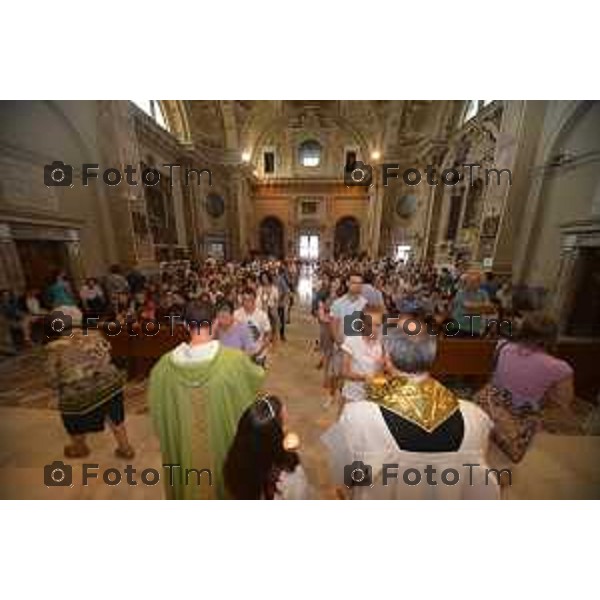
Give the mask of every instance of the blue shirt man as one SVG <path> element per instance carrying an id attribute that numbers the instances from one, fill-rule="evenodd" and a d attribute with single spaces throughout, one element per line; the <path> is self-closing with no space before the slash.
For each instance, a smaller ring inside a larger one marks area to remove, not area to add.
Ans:
<path id="1" fill-rule="evenodd" d="M 362 311 L 367 304 L 367 300 L 362 294 L 362 275 L 358 274 L 351 274 L 348 283 L 348 292 L 344 295 L 334 301 L 331 307 L 332 323 L 334 339 L 340 344 L 344 338 L 344 322 L 345 318 L 357 311 Z"/>

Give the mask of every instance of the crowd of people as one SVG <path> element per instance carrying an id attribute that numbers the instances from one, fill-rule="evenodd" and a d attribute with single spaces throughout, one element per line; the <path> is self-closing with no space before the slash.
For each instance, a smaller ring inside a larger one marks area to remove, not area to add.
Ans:
<path id="1" fill-rule="evenodd" d="M 347 394 L 359 388 L 351 380 L 355 372 L 369 368 L 368 362 L 381 361 L 381 349 L 370 342 L 369 336 L 357 335 L 357 331 L 343 331 L 345 319 L 368 306 L 370 321 L 380 328 L 383 320 L 393 316 L 415 319 L 427 324 L 430 330 L 454 337 L 497 337 L 503 334 L 510 335 L 513 318 L 512 294 L 509 280 L 500 284 L 490 272 L 483 279 L 480 272 L 448 266 L 437 269 L 430 265 L 406 264 L 387 259 L 376 261 L 362 261 L 352 260 L 323 262 L 319 267 L 312 310 L 320 325 L 320 365 L 324 370 L 324 385 L 334 395 L 339 386 L 340 374 L 346 381 L 344 387 Z M 346 336 L 345 348 L 341 345 Z M 359 319 L 356 325 L 363 326 Z"/>
<path id="2" fill-rule="evenodd" d="M 44 327 L 46 315 L 60 307 L 77 307 L 85 317 L 97 317 L 108 320 L 161 320 L 172 315 L 181 315 L 189 303 L 208 302 L 221 308 L 223 313 L 238 311 L 243 312 L 255 340 L 258 354 L 264 353 L 265 339 L 285 341 L 286 326 L 289 322 L 298 276 L 298 263 L 293 260 L 285 262 L 252 260 L 240 265 L 232 262 L 222 263 L 209 259 L 201 267 L 185 261 L 171 269 L 166 267 L 148 277 L 135 268 L 125 273 L 118 265 L 113 265 L 105 278 L 89 277 L 75 290 L 65 271 L 58 272 L 43 290 L 31 288 L 21 295 L 12 290 L 1 290 L 0 295 L 0 335 L 3 353 L 13 353 L 32 344 L 46 342 Z M 246 333 L 235 328 L 227 334 L 233 345 L 249 347 Z"/>
<path id="3" fill-rule="evenodd" d="M 239 264 L 208 259 L 203 265 L 183 264 L 150 277 L 114 266 L 103 280 L 90 278 L 76 291 L 64 273 L 59 273 L 42 293 L 30 289 L 21 299 L 6 291 L 2 295 L 1 315 L 14 344 L 48 343 L 49 375 L 57 388 L 64 427 L 70 438 L 64 454 L 72 459 L 90 454 L 85 436 L 111 426 L 117 443 L 116 456 L 131 459 L 134 455 L 125 427 L 122 372 L 114 366 L 107 341 L 99 330 L 82 331 L 79 327 L 86 316 L 117 319 L 156 320 L 175 314 L 183 317 L 189 338 L 159 358 L 148 380 L 149 405 L 165 464 L 177 464 L 185 476 L 166 488 L 168 498 L 221 498 L 288 499 L 309 497 L 314 493 L 299 459 L 297 434 L 288 431 L 285 401 L 262 390 L 272 346 L 285 342 L 302 268 L 298 260 L 249 260 Z M 379 466 L 390 463 L 456 465 L 471 461 L 485 466 L 490 432 L 509 455 L 519 461 L 532 437 L 534 417 L 547 400 L 567 406 L 573 400 L 573 370 L 550 354 L 556 330 L 551 320 L 538 314 L 522 315 L 512 305 L 511 284 L 470 269 L 404 263 L 385 258 L 380 260 L 354 259 L 319 262 L 303 275 L 314 278 L 311 312 L 319 327 L 318 350 L 329 402 L 337 402 L 338 420 L 322 438 L 343 497 L 406 497 L 406 487 L 381 485 L 386 478 L 380 467 L 368 475 L 380 484 L 367 486 L 362 480 L 343 478 L 345 467 L 369 455 Z M 429 374 L 436 357 L 438 339 L 425 325 L 436 325 L 444 335 L 498 338 L 492 377 L 482 396 L 467 402 Z M 51 310 L 68 314 L 75 328 L 68 338 L 46 328 L 41 338 L 36 329 Z M 446 497 L 498 497 L 497 487 L 479 478 L 475 485 L 452 487 Z M 210 464 L 214 486 L 190 485 L 188 474 Z M 517 327 L 504 333 L 500 324 L 507 319 L 516 321 Z M 427 497 L 433 490 L 421 488 L 410 497 Z M 383 323 L 391 316 L 395 326 L 384 332 Z M 404 326 L 408 323 L 424 325 L 417 331 Z"/>

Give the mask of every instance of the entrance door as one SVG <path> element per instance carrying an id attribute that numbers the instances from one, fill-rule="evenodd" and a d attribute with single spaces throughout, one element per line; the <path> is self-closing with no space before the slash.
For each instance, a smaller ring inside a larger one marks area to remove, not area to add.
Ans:
<path id="1" fill-rule="evenodd" d="M 284 258 L 284 227 L 282 222 L 276 217 L 271 216 L 264 218 L 260 225 L 259 232 L 259 241 L 260 253 L 265 257 Z"/>
<path id="2" fill-rule="evenodd" d="M 600 337 L 600 248 L 582 248 L 577 260 L 575 290 L 574 301 L 567 327 L 567 335 L 585 337 Z"/>
<path id="3" fill-rule="evenodd" d="M 312 234 L 306 234 L 300 236 L 300 241 L 299 254 L 301 259 L 310 261 L 318 259 L 319 255 L 319 236 Z"/>
<path id="4" fill-rule="evenodd" d="M 225 260 L 225 244 L 222 242 L 212 242 L 209 244 L 208 255 L 218 260 Z"/>
<path id="5" fill-rule="evenodd" d="M 44 240 L 16 240 L 16 245 L 27 287 L 32 288 L 43 289 L 51 282 L 57 271 L 64 270 L 70 275 L 68 252 L 65 242 Z"/>
<path id="6" fill-rule="evenodd" d="M 355 257 L 359 254 L 360 244 L 360 225 L 357 219 L 353 217 L 345 217 L 336 222 L 334 237 L 334 258 L 351 258 Z"/>
<path id="7" fill-rule="evenodd" d="M 394 257 L 396 261 L 403 261 L 405 264 L 410 256 L 411 246 L 407 245 L 396 245 L 395 250 L 395 255 Z"/>

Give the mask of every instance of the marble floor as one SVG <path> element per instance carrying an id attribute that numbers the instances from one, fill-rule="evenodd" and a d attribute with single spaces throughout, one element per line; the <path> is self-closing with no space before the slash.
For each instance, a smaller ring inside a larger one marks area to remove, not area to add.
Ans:
<path id="1" fill-rule="evenodd" d="M 0 365 L 0 498 L 44 499 L 48 498 L 121 499 L 163 498 L 162 485 L 148 486 L 140 484 L 134 487 L 125 484 L 125 476 L 119 485 L 110 486 L 93 479 L 88 486 L 80 486 L 82 463 L 99 463 L 101 471 L 110 468 L 123 469 L 129 461 L 139 473 L 148 468 L 159 469 L 161 462 L 158 441 L 153 432 L 145 401 L 145 383 L 128 384 L 126 391 L 127 427 L 130 440 L 136 451 L 135 460 L 125 461 L 113 457 L 114 443 L 110 431 L 88 436 L 92 454 L 84 460 L 66 460 L 73 468 L 73 487 L 45 487 L 44 482 L 44 465 L 63 459 L 63 449 L 66 439 L 56 407 L 56 397 L 44 381 L 42 356 L 34 351 L 26 356 L 8 359 Z M 297 310 L 294 315 L 286 343 L 277 342 L 274 349 L 265 389 L 286 401 L 291 429 L 299 433 L 302 445 L 301 452 L 303 463 L 319 498 L 334 498 L 334 488 L 329 484 L 327 464 L 324 459 L 324 450 L 319 441 L 320 434 L 337 418 L 336 408 L 324 406 L 325 397 L 321 383 L 322 373 L 315 368 L 318 358 L 313 349 L 318 330 L 306 310 Z"/>
<path id="2" fill-rule="evenodd" d="M 162 485 L 126 485 L 125 479 L 118 485 L 111 486 L 93 479 L 88 486 L 80 485 L 82 460 L 66 461 L 73 466 L 73 487 L 45 487 L 43 466 L 61 459 L 65 437 L 59 417 L 55 409 L 56 398 L 44 383 L 41 357 L 34 353 L 27 356 L 5 360 L 0 365 L 0 498 L 30 499 L 159 499 L 163 497 Z M 321 433 L 336 419 L 337 411 L 333 406 L 325 406 L 325 397 L 321 383 L 322 373 L 315 368 L 317 357 L 313 350 L 318 329 L 305 309 L 296 309 L 286 343 L 278 343 L 274 349 L 266 384 L 267 390 L 280 396 L 287 404 L 291 429 L 301 436 L 301 458 L 318 497 L 328 499 L 335 498 L 335 491 L 329 480 L 325 451 L 319 440 Z M 525 458 L 518 466 L 512 466 L 513 476 L 512 486 L 503 489 L 504 498 L 535 499 L 600 498 L 600 471 L 597 460 L 600 456 L 600 435 L 556 435 L 540 433 Z M 142 470 L 150 468 L 159 469 L 161 464 L 158 442 L 153 432 L 145 402 L 144 382 L 129 385 L 126 391 L 127 425 L 131 441 L 137 453 L 133 461 L 115 459 L 113 439 L 108 431 L 89 437 L 92 453 L 84 462 L 99 464 L 101 470 L 113 467 L 122 472 L 128 461 L 137 471 L 138 481 Z M 489 463 L 495 466 L 509 466 L 500 450 L 492 449 Z"/>

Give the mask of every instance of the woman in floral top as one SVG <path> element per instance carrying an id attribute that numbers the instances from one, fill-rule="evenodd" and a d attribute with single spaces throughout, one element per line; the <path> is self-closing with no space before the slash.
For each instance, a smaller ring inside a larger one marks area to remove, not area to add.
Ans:
<path id="1" fill-rule="evenodd" d="M 65 456 L 69 458 L 85 457 L 91 452 L 86 443 L 86 434 L 104 430 L 105 422 L 108 421 L 117 441 L 116 455 L 121 458 L 130 459 L 134 457 L 134 452 L 128 441 L 124 420 L 123 386 L 127 377 L 112 362 L 109 344 L 98 330 L 90 330 L 84 333 L 81 327 L 82 316 L 78 308 L 62 306 L 55 310 L 71 318 L 72 332 L 67 336 L 56 336 L 47 346 L 49 371 L 52 382 L 57 389 L 59 400 L 59 408 L 65 428 L 71 439 L 71 443 L 65 447 Z M 55 327 L 56 331 L 61 327 L 60 323 Z M 49 332 L 53 331 L 50 323 Z"/>

